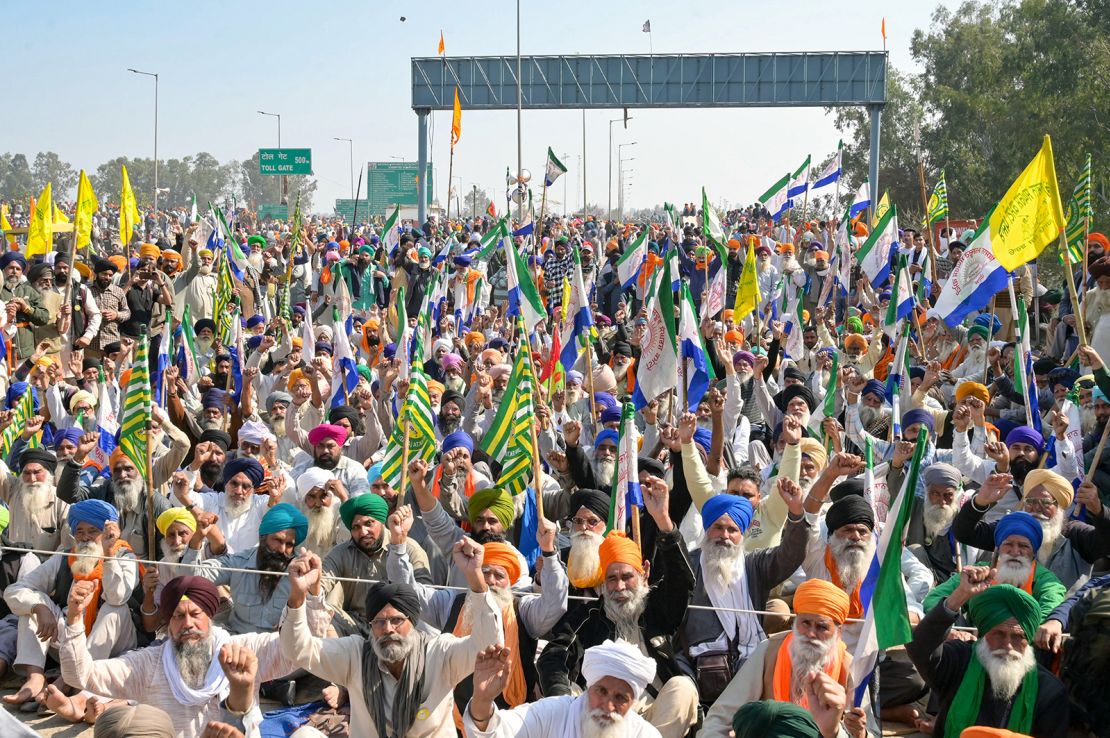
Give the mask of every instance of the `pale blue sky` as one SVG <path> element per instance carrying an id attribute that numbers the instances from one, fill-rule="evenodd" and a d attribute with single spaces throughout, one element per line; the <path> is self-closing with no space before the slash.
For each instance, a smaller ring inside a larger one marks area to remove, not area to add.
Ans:
<path id="1" fill-rule="evenodd" d="M 416 117 L 410 106 L 409 57 L 434 55 L 442 28 L 448 55 L 515 54 L 515 4 L 510 1 L 248 1 L 53 3 L 48 6 L 5 0 L 3 53 L 9 64 L 4 97 L 15 104 L 5 112 L 0 150 L 27 153 L 53 149 L 75 166 L 93 169 L 112 155 L 152 156 L 153 80 L 127 73 L 127 66 L 160 73 L 159 154 L 163 160 L 206 150 L 222 161 L 249 157 L 257 148 L 276 145 L 275 119 L 257 115 L 259 109 L 282 113 L 282 145 L 311 148 L 318 182 L 317 210 L 328 210 L 335 197 L 350 197 L 348 146 L 332 137 L 354 138 L 355 178 L 365 161 L 416 158 Z M 640 31 L 644 20 L 651 18 L 655 53 L 881 49 L 880 20 L 886 14 L 892 65 L 910 68 L 909 41 L 914 28 L 926 25 L 936 3 L 800 0 L 793 2 L 740 1 L 700 3 L 619 0 L 542 2 L 522 2 L 522 53 L 648 53 L 648 35 Z M 623 153 L 634 158 L 627 207 L 695 200 L 703 183 L 712 198 L 748 203 L 811 152 L 816 160 L 832 152 L 840 135 L 822 109 L 729 110 L 635 110 L 627 133 L 614 126 L 614 144 L 637 141 Z M 463 136 L 456 149 L 455 170 L 465 191 L 477 183 L 503 207 L 505 167 L 516 162 L 516 120 L 514 112 L 463 112 Z M 577 207 L 581 200 L 581 114 L 578 110 L 523 112 L 524 166 L 539 173 L 550 145 L 570 168 L 566 197 Z M 587 186 L 590 202 L 606 205 L 608 122 L 618 111 L 587 111 Z M 450 111 L 433 114 L 436 196 L 446 196 Z M 550 194 L 562 200 L 562 182 Z"/>

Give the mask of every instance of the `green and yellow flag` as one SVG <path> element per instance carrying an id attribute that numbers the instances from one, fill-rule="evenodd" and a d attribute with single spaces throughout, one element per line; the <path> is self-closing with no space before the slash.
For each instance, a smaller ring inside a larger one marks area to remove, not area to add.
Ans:
<path id="1" fill-rule="evenodd" d="M 135 346 L 135 354 L 121 412 L 119 446 L 123 453 L 144 475 L 147 467 L 147 425 L 151 416 L 151 391 L 148 355 L 148 336 L 142 335 Z"/>
<path id="2" fill-rule="evenodd" d="M 1068 203 L 1065 233 L 1068 256 L 1072 264 L 1081 264 L 1084 256 L 1089 218 L 1093 216 L 1091 204 L 1091 173 L 1092 165 L 1091 155 L 1088 154 L 1078 181 L 1073 191 Z M 1064 264 L 1064 255 L 1060 254 L 1060 261 Z"/>
<path id="3" fill-rule="evenodd" d="M 992 247 L 995 256 L 1003 268 L 1011 272 L 1037 257 L 1047 245 L 1057 239 L 1066 224 L 1059 192 L 1050 137 L 1046 133 L 1041 149 L 1004 195 L 989 219 Z"/>
<path id="4" fill-rule="evenodd" d="M 429 462 L 435 456 L 437 446 L 434 429 L 434 420 L 426 378 L 421 365 L 415 365 L 409 378 L 408 394 L 388 442 L 382 464 L 382 478 L 393 488 L 398 488 L 401 480 L 404 444 L 404 427 L 407 421 L 409 436 L 409 447 L 410 459 L 419 458 Z M 398 494 L 405 494 L 405 490 L 398 490 Z"/>
<path id="5" fill-rule="evenodd" d="M 949 214 L 946 183 L 944 170 L 942 169 L 937 183 L 932 194 L 929 199 L 927 207 L 927 222 L 931 224 L 947 218 Z"/>
<path id="6" fill-rule="evenodd" d="M 532 364 L 531 352 L 525 345 L 518 349 L 513 367 L 501 402 L 490 428 L 480 442 L 480 448 L 503 466 L 497 485 L 509 490 L 512 495 L 520 494 L 527 485 L 533 458 L 531 426 L 534 421 L 533 387 L 535 381 Z M 519 335 L 526 336 L 522 325 Z"/>
<path id="7" fill-rule="evenodd" d="M 29 383 L 24 392 L 16 402 L 13 408 L 13 415 L 11 423 L 5 428 L 0 438 L 0 448 L 5 459 L 8 455 L 14 442 L 24 431 L 27 420 L 34 416 L 33 399 L 33 388 Z M 36 448 L 41 446 L 41 430 L 27 442 L 27 448 Z"/>

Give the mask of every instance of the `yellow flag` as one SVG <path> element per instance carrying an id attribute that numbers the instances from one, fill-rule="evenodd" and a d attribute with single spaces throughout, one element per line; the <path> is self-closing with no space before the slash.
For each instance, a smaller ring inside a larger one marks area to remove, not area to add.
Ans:
<path id="1" fill-rule="evenodd" d="M 48 253 L 52 249 L 53 229 L 53 205 L 51 184 L 47 183 L 36 203 L 35 211 L 30 221 L 27 238 L 26 257 L 29 259 L 35 255 Z"/>
<path id="2" fill-rule="evenodd" d="M 6 233 L 12 229 L 12 226 L 8 218 L 8 214 L 9 206 L 5 205 L 0 205 L 0 229 Z M 7 235 L 6 238 L 10 247 L 16 247 L 16 240 L 15 236 Z"/>
<path id="3" fill-rule="evenodd" d="M 451 148 L 453 149 L 455 145 L 459 140 L 461 136 L 461 108 L 458 90 L 456 86 L 455 90 L 451 132 Z"/>
<path id="4" fill-rule="evenodd" d="M 989 218 L 991 245 L 995 256 L 1003 268 L 1010 271 L 1036 258 L 1045 247 L 1056 240 L 1066 224 L 1058 188 L 1050 137 L 1046 133 L 1041 149 L 1005 194 Z"/>
<path id="5" fill-rule="evenodd" d="M 882 217 L 890 208 L 890 204 L 888 192 L 884 192 L 875 210 L 872 220 L 872 227 L 879 222 Z"/>
<path id="6" fill-rule="evenodd" d="M 757 259 L 755 252 L 754 241 L 749 241 L 747 256 L 740 277 L 732 317 L 734 324 L 738 324 L 756 309 L 761 298 L 758 282 L 757 267 Z"/>
<path id="7" fill-rule="evenodd" d="M 88 246 L 91 242 L 92 218 L 100 205 L 97 200 L 85 171 L 81 169 L 77 195 L 74 218 L 75 222 L 76 242 L 75 247 L 79 249 Z"/>
<path id="8" fill-rule="evenodd" d="M 126 166 L 121 166 L 122 176 L 119 216 L 119 231 L 121 241 L 125 247 L 130 243 L 134 228 L 141 225 L 141 217 L 138 210 L 136 200 L 130 184 Z"/>
<path id="9" fill-rule="evenodd" d="M 67 224 L 71 222 L 61 209 L 57 207 L 56 202 L 53 205 L 53 215 L 54 223 L 63 223 Z"/>

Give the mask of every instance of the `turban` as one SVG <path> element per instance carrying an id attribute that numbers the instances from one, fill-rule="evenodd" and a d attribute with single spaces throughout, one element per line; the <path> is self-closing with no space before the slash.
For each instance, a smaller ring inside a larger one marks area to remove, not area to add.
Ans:
<path id="1" fill-rule="evenodd" d="M 86 499 L 70 506 L 68 513 L 68 523 L 71 533 L 75 534 L 79 523 L 84 522 L 89 524 L 102 531 L 108 521 L 119 522 L 119 513 L 114 506 L 104 501 L 96 499 Z"/>
<path id="2" fill-rule="evenodd" d="M 334 480 L 336 477 L 330 470 L 326 470 L 319 467 L 312 466 L 307 469 L 297 477 L 296 485 L 298 494 L 303 499 L 308 492 L 317 487 L 324 487 L 330 481 Z"/>
<path id="3" fill-rule="evenodd" d="M 610 496 L 604 492 L 594 489 L 580 489 L 570 497 L 569 508 L 571 516 L 576 515 L 581 508 L 585 508 L 604 520 L 608 518 L 610 506 Z"/>
<path id="4" fill-rule="evenodd" d="M 989 331 L 987 327 L 982 325 L 975 325 L 968 329 L 967 336 L 969 341 L 973 336 L 980 336 L 985 341 L 989 340 Z"/>
<path id="5" fill-rule="evenodd" d="M 585 679 L 588 687 L 606 677 L 612 677 L 627 683 L 632 690 L 635 699 L 639 699 L 648 685 L 654 681 L 657 667 L 654 659 L 643 655 L 636 646 L 622 640 L 614 641 L 607 638 L 603 643 L 586 649 L 583 656 L 581 672 Z"/>
<path id="6" fill-rule="evenodd" d="M 520 562 L 520 557 L 516 549 L 508 543 L 493 541 L 483 545 L 484 550 L 483 565 L 492 565 L 501 567 L 505 569 L 511 585 L 516 584 L 522 573 Z"/>
<path id="7" fill-rule="evenodd" d="M 640 455 L 638 459 L 638 471 L 643 474 L 644 473 L 662 480 L 665 475 L 665 466 L 657 459 Z"/>
<path id="8" fill-rule="evenodd" d="M 955 391 L 955 397 L 957 402 L 961 402 L 968 397 L 974 397 L 985 403 L 990 403 L 990 397 L 989 390 L 985 385 L 970 381 L 965 381 L 958 384 Z"/>
<path id="9" fill-rule="evenodd" d="M 317 354 L 321 353 L 325 353 L 330 356 L 334 354 L 334 350 L 332 344 L 325 341 L 318 341 L 315 345 L 315 349 Z"/>
<path id="10" fill-rule="evenodd" d="M 744 334 L 737 330 L 730 330 L 725 332 L 724 338 L 727 343 L 742 343 L 744 339 Z"/>
<path id="11" fill-rule="evenodd" d="M 627 564 L 643 574 L 643 560 L 639 546 L 622 532 L 618 531 L 611 531 L 601 544 L 599 550 L 601 569 L 603 574 L 608 571 L 609 566 L 615 563 Z"/>
<path id="12" fill-rule="evenodd" d="M 892 292 L 889 290 L 883 290 L 879 295 L 880 302 L 887 301 L 891 300 Z"/>
<path id="13" fill-rule="evenodd" d="M 68 441 L 76 446 L 84 432 L 83 428 L 76 427 L 72 427 L 63 430 L 56 434 L 54 440 L 54 447 L 57 451 L 63 441 Z"/>
<path id="14" fill-rule="evenodd" d="M 379 461 L 367 469 L 367 476 L 368 482 L 372 485 L 377 481 L 382 478 L 382 473 L 384 466 L 384 461 Z"/>
<path id="15" fill-rule="evenodd" d="M 863 331 L 863 324 L 861 319 L 856 316 L 851 316 L 846 321 L 845 326 L 847 331 L 851 334 L 860 335 Z"/>
<path id="16" fill-rule="evenodd" d="M 846 336 L 844 340 L 844 346 L 846 350 L 851 349 L 854 347 L 859 349 L 861 351 L 867 351 L 867 342 L 863 335 L 859 332 L 853 331 Z M 855 318 L 850 318 L 848 322 L 850 323 Z"/>
<path id="17" fill-rule="evenodd" d="M 808 438 L 802 438 L 799 445 L 802 454 L 810 458 L 818 467 L 822 471 L 827 464 L 828 458 L 827 452 L 822 444 L 814 439 Z"/>
<path id="18" fill-rule="evenodd" d="M 40 448 L 25 449 L 21 455 L 19 461 L 21 470 L 29 463 L 38 463 L 51 473 L 55 472 L 57 465 L 57 457 L 50 451 L 44 448 Z"/>
<path id="19" fill-rule="evenodd" d="M 445 385 L 439 381 L 433 380 L 427 380 L 426 384 L 429 394 L 435 394 L 441 396 L 444 390 L 445 392 Z"/>
<path id="20" fill-rule="evenodd" d="M 962 473 L 955 467 L 948 463 L 938 462 L 927 467 L 924 471 L 924 482 L 926 487 L 938 486 L 951 487 L 958 489 L 962 487 Z"/>
<path id="21" fill-rule="evenodd" d="M 501 363 L 503 356 L 499 350 L 494 348 L 487 348 L 480 353 L 479 356 L 480 360 L 484 363 L 490 363 L 497 365 Z"/>
<path id="22" fill-rule="evenodd" d="M 769 256 L 773 253 L 769 246 L 761 245 L 755 249 L 756 255 L 765 255 Z"/>
<path id="23" fill-rule="evenodd" d="M 340 419 L 346 419 L 351 426 L 350 435 L 355 436 L 363 435 L 364 431 L 364 423 L 357 410 L 353 407 L 349 405 L 339 405 L 332 408 L 328 414 L 328 421 L 332 424 L 337 424 Z"/>
<path id="24" fill-rule="evenodd" d="M 348 499 L 340 506 L 340 516 L 345 526 L 349 529 L 353 526 L 354 518 L 358 516 L 367 516 L 381 523 L 385 523 L 389 515 L 388 504 L 380 495 L 372 493 L 365 493 Z"/>
<path id="25" fill-rule="evenodd" d="M 207 391 L 202 398 L 202 406 L 204 409 L 215 408 L 222 410 L 226 407 L 225 399 L 226 393 L 221 390 L 213 388 Z"/>
<path id="26" fill-rule="evenodd" d="M 807 579 L 798 586 L 794 596 L 793 605 L 795 613 L 817 614 L 829 618 L 838 624 L 843 624 L 848 617 L 850 605 L 849 596 L 841 589 L 827 580 L 819 579 Z"/>
<path id="27" fill-rule="evenodd" d="M 147 258 L 158 259 L 161 255 L 161 250 L 156 245 L 149 243 L 143 243 L 139 249 L 139 258 Z"/>
<path id="28" fill-rule="evenodd" d="M 461 255 L 454 257 L 453 262 L 456 265 L 462 267 L 469 267 L 472 262 L 472 257 L 465 255 Z"/>
<path id="29" fill-rule="evenodd" d="M 1088 234 L 1088 244 L 1093 244 L 1101 248 L 1105 251 L 1110 251 L 1110 240 L 1107 236 L 1100 232 L 1092 232 Z"/>
<path id="30" fill-rule="evenodd" d="M 433 355 L 437 350 L 442 349 L 449 353 L 452 348 L 452 344 L 448 339 L 440 338 L 434 341 L 432 346 L 433 352 L 432 350 Z"/>
<path id="31" fill-rule="evenodd" d="M 246 343 L 246 347 L 252 350 L 256 350 L 260 345 L 263 339 L 263 335 L 254 335 L 247 339 Z"/>
<path id="32" fill-rule="evenodd" d="M 161 513 L 156 520 L 156 528 L 163 536 L 167 535 L 168 528 L 175 522 L 179 522 L 187 526 L 192 532 L 196 531 L 197 522 L 193 514 L 184 508 L 180 507 L 170 507 Z"/>
<path id="33" fill-rule="evenodd" d="M 604 409 L 600 415 L 600 423 L 604 425 L 609 423 L 620 422 L 622 414 L 621 408 L 617 407 L 609 407 Z"/>
<path id="34" fill-rule="evenodd" d="M 809 711 L 793 703 L 773 700 L 762 700 L 747 703 L 740 707 L 733 716 L 732 722 L 735 738 L 820 738 L 821 732 Z"/>
<path id="35" fill-rule="evenodd" d="M 485 344 L 485 337 L 483 333 L 475 331 L 471 331 L 466 334 L 464 338 L 464 344 L 468 346 L 481 345 Z"/>
<path id="36" fill-rule="evenodd" d="M 256 327 L 265 323 L 265 319 L 263 315 L 255 314 L 246 320 L 246 326 L 248 329 Z"/>
<path id="37" fill-rule="evenodd" d="M 265 471 L 261 464 L 253 458 L 247 457 L 239 457 L 227 461 L 223 468 L 223 481 L 225 485 L 234 477 L 241 473 L 248 478 L 254 487 L 258 487 L 263 481 L 265 477 Z"/>
<path id="38" fill-rule="evenodd" d="M 1074 491 L 1068 480 L 1059 474 L 1045 469 L 1034 469 L 1027 473 L 1022 490 L 1026 496 L 1035 488 L 1043 485 L 1056 502 L 1060 509 L 1067 509 L 1072 503 Z"/>
<path id="39" fill-rule="evenodd" d="M 867 381 L 861 395 L 872 395 L 876 396 L 881 400 L 885 400 L 886 396 L 886 388 L 884 383 L 878 380 L 872 379 Z"/>
<path id="40" fill-rule="evenodd" d="M 1049 379 L 1052 386 L 1061 385 L 1069 389 L 1076 384 L 1079 378 L 1079 372 L 1066 367 L 1059 367 L 1049 372 Z"/>
<path id="41" fill-rule="evenodd" d="M 615 392 L 617 387 L 616 380 L 613 370 L 607 365 L 603 364 L 594 368 L 594 392 L 611 393 Z"/>
<path id="42" fill-rule="evenodd" d="M 566 384 L 576 384 L 581 385 L 584 380 L 584 374 L 576 370 L 569 370 L 566 375 Z"/>
<path id="43" fill-rule="evenodd" d="M 491 379 L 497 379 L 509 376 L 512 370 L 512 365 L 507 363 L 499 363 L 489 368 L 487 372 Z"/>
<path id="44" fill-rule="evenodd" d="M 1046 375 L 1059 366 L 1056 361 L 1048 357 L 1044 357 L 1033 362 L 1033 371 L 1035 375 Z"/>
<path id="45" fill-rule="evenodd" d="M 693 441 L 695 445 L 699 447 L 702 452 L 708 456 L 711 447 L 712 437 L 711 431 L 707 429 L 698 427 L 694 432 Z"/>
<path id="46" fill-rule="evenodd" d="M 440 361 L 444 370 L 453 369 L 462 369 L 464 365 L 464 361 L 460 355 L 453 353 L 449 353 L 442 356 Z"/>
<path id="47" fill-rule="evenodd" d="M 442 451 L 444 454 L 457 448 L 464 448 L 472 455 L 474 451 L 474 442 L 468 432 L 459 430 L 451 433 L 444 437 L 442 444 Z"/>
<path id="48" fill-rule="evenodd" d="M 82 402 L 84 402 L 95 408 L 97 403 L 97 399 L 96 396 L 89 392 L 84 390 L 79 390 L 71 395 L 67 403 L 69 409 L 72 414 L 74 406 Z"/>
<path id="49" fill-rule="evenodd" d="M 842 498 L 853 495 L 863 497 L 865 492 L 865 488 L 864 480 L 860 478 L 851 478 L 837 484 L 830 490 L 829 499 L 834 503 Z"/>
<path id="50" fill-rule="evenodd" d="M 0 269 L 3 269 L 13 263 L 19 264 L 22 270 L 26 270 L 27 264 L 27 260 L 20 252 L 12 251 L 6 251 L 3 256 L 0 256 Z"/>
<path id="51" fill-rule="evenodd" d="M 258 235 L 253 235 L 247 238 L 247 242 L 248 246 L 252 246 L 256 245 L 262 248 L 266 248 L 267 244 L 265 237 Z"/>
<path id="52" fill-rule="evenodd" d="M 177 731 L 169 715 L 163 710 L 157 707 L 140 703 L 136 705 L 119 705 L 105 711 L 96 721 L 92 738 L 175 738 Z"/>
<path id="53" fill-rule="evenodd" d="M 602 430 L 596 435 L 594 444 L 595 448 L 599 447 L 605 443 L 610 443 L 615 446 L 617 446 L 619 442 L 619 437 L 617 431 L 607 428 Z"/>
<path id="54" fill-rule="evenodd" d="M 7 528 L 10 521 L 10 512 L 8 508 L 0 506 L 0 534 Z"/>
<path id="55" fill-rule="evenodd" d="M 1014 617 L 1022 628 L 1028 640 L 1032 641 L 1041 620 L 1040 608 L 1036 600 L 1029 594 L 1018 588 L 1008 584 L 996 584 L 975 596 L 968 602 L 968 618 L 978 630 L 981 638 L 987 631 Z"/>
<path id="56" fill-rule="evenodd" d="M 365 611 L 369 620 L 373 620 L 386 605 L 390 605 L 415 622 L 421 611 L 421 605 L 419 597 L 413 587 L 404 583 L 389 583 L 379 581 L 371 586 L 367 595 Z"/>
<path id="57" fill-rule="evenodd" d="M 741 361 L 747 362 L 749 365 L 754 367 L 755 361 L 755 354 L 745 350 L 741 350 L 734 353 L 733 358 L 733 363 L 735 364 Z"/>
<path id="58" fill-rule="evenodd" d="M 776 406 L 784 413 L 785 413 L 790 401 L 796 397 L 802 397 L 811 413 L 816 408 L 816 400 L 811 390 L 803 385 L 791 385 L 778 394 L 775 399 Z"/>
<path id="59" fill-rule="evenodd" d="M 175 262 L 180 264 L 182 261 L 182 255 L 173 249 L 163 249 L 160 254 L 161 258 Z"/>
<path id="60" fill-rule="evenodd" d="M 1002 326 L 1001 321 L 995 315 L 983 313 L 977 316 L 972 323 L 975 325 L 982 326 L 988 329 L 992 335 L 996 334 L 1001 330 Z"/>
<path id="61" fill-rule="evenodd" d="M 160 597 L 159 609 L 163 622 L 168 623 L 179 602 L 183 599 L 187 599 L 195 604 L 211 618 L 215 616 L 219 608 L 219 593 L 215 585 L 207 579 L 199 576 L 179 576 L 166 583 Z"/>
<path id="62" fill-rule="evenodd" d="M 862 524 L 873 530 L 875 523 L 874 512 L 871 505 L 861 496 L 849 495 L 838 500 L 830 506 L 826 515 L 826 522 L 829 536 L 842 527 L 853 524 Z"/>
<path id="63" fill-rule="evenodd" d="M 513 501 L 508 491 L 500 487 L 495 486 L 479 490 L 472 495 L 468 503 L 467 512 L 469 521 L 473 524 L 476 520 L 479 513 L 487 509 L 491 511 L 501 524 L 504 529 L 508 530 L 511 526 L 515 517 L 515 510 Z"/>
<path id="64" fill-rule="evenodd" d="M 321 444 L 326 440 L 330 439 L 335 441 L 338 445 L 342 445 L 347 439 L 347 430 L 341 426 L 330 424 L 321 424 L 312 429 L 308 435 L 308 441 L 313 447 Z"/>
<path id="65" fill-rule="evenodd" d="M 240 443 L 245 442 L 256 445 L 260 445 L 267 436 L 271 435 L 269 428 L 263 423 L 259 421 L 248 421 L 241 426 L 238 432 L 238 439 Z"/>
<path id="66" fill-rule="evenodd" d="M 784 369 L 783 374 L 784 379 L 788 379 L 800 382 L 806 382 L 806 375 L 795 366 L 789 366 Z"/>
<path id="67" fill-rule="evenodd" d="M 1009 431 L 1004 439 L 1006 444 L 1009 448 L 1016 443 L 1021 443 L 1029 445 L 1036 449 L 1039 454 L 1043 449 L 1043 435 L 1029 426 L 1017 426 Z"/>
<path id="68" fill-rule="evenodd" d="M 118 271 L 118 266 L 112 261 L 108 259 L 102 259 L 98 258 L 93 260 L 93 272 L 98 274 L 104 272 L 114 273 Z"/>
<path id="69" fill-rule="evenodd" d="M 907 428 L 915 424 L 920 424 L 925 426 L 931 434 L 935 433 L 935 429 L 934 418 L 930 412 L 921 408 L 914 408 L 904 413 L 902 419 L 902 425 Z"/>
<path id="70" fill-rule="evenodd" d="M 198 439 L 198 443 L 209 442 L 214 443 L 226 452 L 231 446 L 231 437 L 227 432 L 217 429 L 209 429 L 202 432 Z"/>
<path id="71" fill-rule="evenodd" d="M 631 346 L 627 341 L 619 341 L 614 342 L 612 353 L 630 357 L 633 355 Z"/>
<path id="72" fill-rule="evenodd" d="M 912 366 L 909 370 L 909 375 L 911 379 L 916 379 L 923 380 L 925 373 L 925 368 L 921 366 Z"/>
<path id="73" fill-rule="evenodd" d="M 263 517 L 258 529 L 259 537 L 282 531 L 291 529 L 295 531 L 295 546 L 299 546 L 304 540 L 307 534 L 308 522 L 303 513 L 291 504 L 285 503 L 278 503 L 269 509 Z"/>
<path id="74" fill-rule="evenodd" d="M 594 392 L 594 401 L 597 406 L 607 409 L 610 408 L 619 408 L 620 407 L 613 395 L 605 392 Z"/>
<path id="75" fill-rule="evenodd" d="M 440 406 L 442 407 L 449 403 L 454 403 L 461 411 L 465 406 L 465 397 L 460 393 L 453 390 L 445 390 L 441 397 Z"/>
<path id="76" fill-rule="evenodd" d="M 210 330 L 214 333 L 216 332 L 217 328 L 214 320 L 207 318 L 198 319 L 194 324 L 194 332 L 199 334 L 200 331 L 206 328 Z"/>
<path id="77" fill-rule="evenodd" d="M 722 516 L 727 515 L 739 528 L 742 534 L 745 534 L 751 522 L 753 515 L 753 507 L 747 498 L 725 493 L 712 496 L 703 504 L 701 512 L 703 527 L 706 532 Z"/>
<path id="78" fill-rule="evenodd" d="M 1043 540 L 1043 529 L 1041 523 L 1029 513 L 1022 511 L 1016 511 L 1003 516 L 996 524 L 994 532 L 994 544 L 996 549 L 1009 537 L 1015 535 L 1025 538 L 1030 542 L 1034 551 L 1039 549 Z"/>

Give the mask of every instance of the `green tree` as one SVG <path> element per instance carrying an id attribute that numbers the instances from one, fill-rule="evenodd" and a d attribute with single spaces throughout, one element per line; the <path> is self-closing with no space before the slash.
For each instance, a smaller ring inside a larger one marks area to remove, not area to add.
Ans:
<path id="1" fill-rule="evenodd" d="M 55 200 L 59 201 L 68 197 L 71 190 L 75 189 L 78 178 L 78 173 L 69 163 L 64 161 L 53 151 L 37 153 L 32 168 L 32 173 L 35 189 L 41 191 L 48 183 L 52 183 L 52 190 Z"/>
<path id="2" fill-rule="evenodd" d="M 0 158 L 0 195 L 4 200 L 28 202 L 30 197 L 37 197 L 40 191 L 35 189 L 34 180 L 30 166 L 25 155 L 17 153 L 15 154 L 3 154 Z"/>

